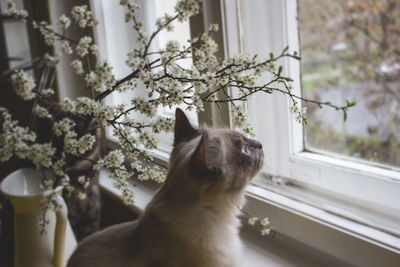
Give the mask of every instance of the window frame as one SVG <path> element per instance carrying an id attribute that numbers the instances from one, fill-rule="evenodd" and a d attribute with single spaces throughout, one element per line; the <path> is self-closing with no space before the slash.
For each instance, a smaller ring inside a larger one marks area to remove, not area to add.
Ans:
<path id="1" fill-rule="evenodd" d="M 277 93 L 270 95 L 253 97 L 248 104 L 248 113 L 258 139 L 262 141 L 268 167 L 263 169 L 263 174 L 256 178 L 248 191 L 249 195 L 269 201 L 266 196 L 274 192 L 306 205 L 315 207 L 330 214 L 335 214 L 344 219 L 355 221 L 361 226 L 367 226 L 387 236 L 362 230 L 355 234 L 373 243 L 377 240 L 379 245 L 399 250 L 399 229 L 390 228 L 395 224 L 390 214 L 400 210 L 396 204 L 400 202 L 400 172 L 394 168 L 384 168 L 352 158 L 307 151 L 304 142 L 303 127 L 289 111 L 290 103 L 290 97 Z M 264 57 L 271 51 L 278 55 L 287 45 L 290 52 L 299 51 L 299 40 L 297 14 L 297 0 L 267 1 L 237 1 L 236 7 L 232 6 L 230 0 L 223 0 L 225 21 L 230 21 L 225 23 L 226 41 L 231 42 L 241 36 L 236 46 L 229 50 L 227 55 L 232 56 L 241 52 L 256 53 Z M 301 75 L 300 62 L 290 59 L 280 61 L 284 68 L 284 75 L 294 79 L 294 94 L 301 96 Z M 350 231 L 350 226 L 346 222 L 339 223 L 327 220 L 331 227 L 338 227 L 344 231 Z M 307 208 L 303 207 L 295 211 L 309 217 Z M 324 213 L 317 215 L 319 221 L 326 221 L 329 216 Z M 378 223 L 385 220 L 389 222 L 384 226 Z M 386 209 L 387 213 L 383 214 L 381 209 Z M 278 183 L 270 182 L 277 179 Z M 267 10 L 264 14 L 260 10 Z M 285 206 L 287 203 L 278 203 Z M 232 14 L 238 14 L 235 18 Z M 384 214 L 387 218 L 382 219 Z M 232 35 L 228 33 L 237 32 Z M 343 115 L 338 112 L 338 116 Z"/>

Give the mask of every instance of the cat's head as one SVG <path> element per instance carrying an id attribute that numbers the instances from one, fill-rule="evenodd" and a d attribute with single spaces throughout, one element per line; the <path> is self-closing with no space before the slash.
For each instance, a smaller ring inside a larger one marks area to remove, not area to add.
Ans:
<path id="1" fill-rule="evenodd" d="M 192 191 L 203 190 L 200 194 L 205 192 L 212 194 L 243 192 L 244 188 L 262 167 L 263 163 L 263 154 L 261 142 L 247 138 L 239 132 L 227 129 L 220 129 L 198 128 L 193 127 L 182 110 L 176 108 L 176 119 L 174 135 L 174 147 L 171 155 L 169 176 L 174 177 L 179 180 L 183 187 L 187 187 L 192 188 Z"/>

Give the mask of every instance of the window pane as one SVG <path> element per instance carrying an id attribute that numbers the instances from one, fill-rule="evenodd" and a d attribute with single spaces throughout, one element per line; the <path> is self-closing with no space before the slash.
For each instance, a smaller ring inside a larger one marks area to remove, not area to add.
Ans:
<path id="1" fill-rule="evenodd" d="M 190 29 L 188 21 L 180 22 L 177 21 L 171 24 L 174 26 L 173 31 L 163 31 L 159 33 L 157 40 L 157 45 L 154 49 L 164 50 L 168 42 L 173 41 L 177 41 L 181 47 L 188 46 L 190 38 Z M 165 14 L 173 15 L 175 13 L 174 8 L 178 0 L 154 0 L 155 8 L 155 17 L 157 18 L 161 17 Z M 164 152 L 169 153 L 172 149 L 173 137 L 173 133 L 161 133 L 157 135 L 158 141 L 159 139 L 158 150 Z M 167 117 L 174 118 L 175 110 L 178 106 L 175 106 L 171 107 L 160 107 L 158 110 L 158 115 Z M 184 110 L 189 119 L 192 123 L 197 125 L 198 123 L 197 113 L 194 110 L 190 111 L 185 110 L 186 106 L 182 104 L 179 107 Z M 189 58 L 177 62 L 181 67 L 186 68 L 190 68 L 192 64 L 192 60 Z"/>
<path id="2" fill-rule="evenodd" d="M 331 102 L 338 105 L 345 105 L 345 100 L 356 101 L 357 105 L 348 111 L 348 120 L 344 122 L 342 113 L 328 108 L 319 109 L 317 106 L 306 104 L 308 124 L 305 128 L 306 149 L 327 151 L 390 165 L 400 166 L 400 30 L 400 2 L 393 0 L 360 0 L 356 1 L 306 0 L 299 0 L 299 22 L 302 62 L 302 89 L 304 97 Z"/>
<path id="3" fill-rule="evenodd" d="M 132 71 L 125 63 L 127 53 L 138 46 L 137 36 L 132 28 L 131 23 L 123 23 L 125 11 L 123 7 L 112 5 L 112 1 L 104 0 L 102 4 L 104 12 L 104 18 L 105 36 L 107 43 L 107 58 L 115 68 L 115 73 L 119 80 L 127 75 Z M 163 16 L 165 14 L 174 15 L 174 8 L 178 0 L 146 0 L 141 2 L 142 7 L 137 15 L 139 20 L 143 20 L 148 36 L 157 30 L 156 25 L 156 19 Z M 152 52 L 164 50 L 168 42 L 175 39 L 181 46 L 187 45 L 190 38 L 190 29 L 188 21 L 172 23 L 174 30 L 170 32 L 162 31 L 158 33 L 156 38 L 152 42 L 149 51 Z M 115 92 L 107 100 L 109 104 L 126 104 L 128 108 L 131 107 L 131 99 L 135 97 L 140 97 L 147 98 L 148 92 L 143 84 L 139 83 L 135 90 L 129 91 L 122 93 Z M 170 153 L 173 139 L 172 133 L 162 133 L 155 135 L 158 141 L 158 151 Z M 174 117 L 175 107 L 159 107 L 155 115 L 159 116 Z M 134 112 L 129 114 L 138 121 L 145 122 L 156 118 L 149 118 L 139 112 Z M 193 124 L 197 124 L 197 115 L 194 111 L 190 112 L 186 112 Z M 180 66 L 186 68 L 190 68 L 192 60 L 190 59 L 179 61 Z M 112 126 L 107 129 L 107 137 L 114 139 Z M 153 71 L 162 71 L 161 67 Z M 153 55 L 155 60 L 160 56 Z M 157 98 L 156 93 L 152 97 Z M 181 108 L 185 108 L 184 104 Z"/>

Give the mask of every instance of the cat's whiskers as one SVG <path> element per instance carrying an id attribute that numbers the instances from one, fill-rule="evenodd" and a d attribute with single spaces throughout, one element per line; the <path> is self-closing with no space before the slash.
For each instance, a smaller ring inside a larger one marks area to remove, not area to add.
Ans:
<path id="1" fill-rule="evenodd" d="M 268 171 L 272 171 L 274 169 L 264 161 L 262 170 Z"/>

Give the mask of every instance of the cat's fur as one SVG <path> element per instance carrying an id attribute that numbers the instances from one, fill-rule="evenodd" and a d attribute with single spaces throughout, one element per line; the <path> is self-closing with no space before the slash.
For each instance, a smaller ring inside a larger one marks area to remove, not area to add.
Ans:
<path id="1" fill-rule="evenodd" d="M 242 205 L 244 201 L 244 187 L 262 166 L 263 156 L 261 144 L 234 131 L 225 129 L 196 129 L 191 126 L 183 112 L 177 108 L 176 116 L 174 148 L 171 154 L 169 171 L 164 185 L 149 204 L 140 218 L 135 221 L 112 226 L 89 237 L 81 242 L 69 261 L 68 267 L 118 267 L 122 266 L 145 267 L 159 267 L 163 266 L 186 267 L 230 267 L 237 266 L 241 252 L 241 244 L 238 234 L 239 221 L 237 217 L 237 206 Z"/>

